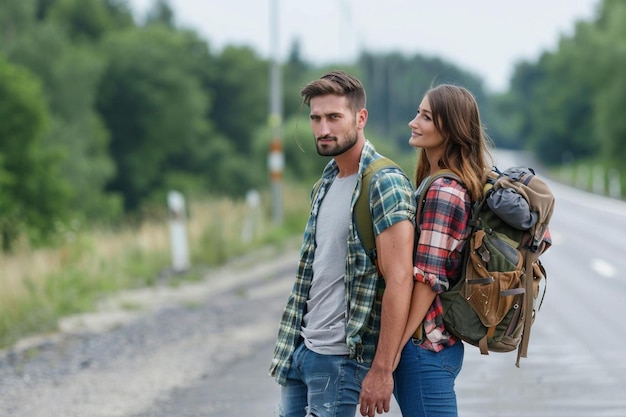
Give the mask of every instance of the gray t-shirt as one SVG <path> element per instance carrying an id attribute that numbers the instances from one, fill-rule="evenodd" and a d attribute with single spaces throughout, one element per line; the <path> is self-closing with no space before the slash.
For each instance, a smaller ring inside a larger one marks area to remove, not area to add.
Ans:
<path id="1" fill-rule="evenodd" d="M 316 231 L 316 246 L 313 264 L 313 279 L 307 302 L 307 309 L 303 319 L 303 324 L 301 332 L 307 347 L 313 351 L 320 354 L 341 355 L 350 353 L 346 344 L 345 323 L 346 306 L 345 297 L 345 286 L 344 282 L 347 253 L 347 239 L 351 221 L 350 204 L 357 179 L 357 173 L 343 178 L 335 178 L 321 204 L 317 220 Z"/>

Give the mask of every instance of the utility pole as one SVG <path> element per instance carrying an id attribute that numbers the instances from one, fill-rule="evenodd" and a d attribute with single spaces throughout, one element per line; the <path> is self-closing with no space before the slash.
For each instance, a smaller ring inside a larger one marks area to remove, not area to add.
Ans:
<path id="1" fill-rule="evenodd" d="M 270 51 L 271 57 L 270 80 L 270 107 L 269 124 L 272 136 L 268 159 L 270 174 L 272 193 L 272 217 L 275 224 L 281 225 L 283 218 L 282 189 L 282 177 L 284 165 L 284 157 L 282 139 L 282 103 L 281 82 L 279 58 L 279 0 L 271 0 L 270 5 Z"/>

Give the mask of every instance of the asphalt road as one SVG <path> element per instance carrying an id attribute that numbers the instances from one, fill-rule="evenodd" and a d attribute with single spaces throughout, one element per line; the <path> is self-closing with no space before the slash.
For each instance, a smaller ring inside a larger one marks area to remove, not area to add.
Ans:
<path id="1" fill-rule="evenodd" d="M 104 304 L 100 313 L 69 318 L 62 322 L 63 333 L 24 341 L 0 354 L 0 416 L 22 417 L 209 417 L 274 416 L 279 393 L 277 384 L 267 374 L 278 321 L 292 282 L 297 260 L 297 249 L 293 248 L 256 255 L 221 269 L 208 272 L 204 281 L 177 287 L 162 287 L 124 293 Z M 522 360 L 521 368 L 515 368 L 515 353 L 481 356 L 474 347 L 467 346 L 464 367 L 456 383 L 461 417 L 626 417 L 626 357 L 623 347 L 626 343 L 626 276 L 620 272 L 626 270 L 626 204 L 574 191 L 555 184 L 557 206 L 552 225 L 554 245 L 543 259 L 549 274 L 546 298 L 533 327 L 528 358 Z M 401 416 L 395 404 L 389 417 Z"/>

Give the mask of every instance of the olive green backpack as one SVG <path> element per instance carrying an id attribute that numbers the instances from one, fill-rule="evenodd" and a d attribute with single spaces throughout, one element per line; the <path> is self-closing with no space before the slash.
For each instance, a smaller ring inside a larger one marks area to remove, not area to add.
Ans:
<path id="1" fill-rule="evenodd" d="M 516 366 L 519 367 L 520 357 L 527 357 L 531 326 L 543 299 L 547 275 L 538 257 L 551 245 L 548 229 L 554 206 L 554 196 L 547 184 L 528 168 L 514 167 L 501 172 L 495 166 L 484 184 L 484 197 L 473 205 L 468 225 L 470 233 L 463 249 L 463 264 L 460 278 L 450 289 L 440 295 L 444 314 L 444 325 L 449 332 L 470 344 L 479 347 L 481 353 L 518 351 Z M 420 217 L 428 188 L 436 178 L 443 177 L 453 178 L 462 182 L 455 174 L 448 170 L 442 170 L 428 179 L 418 198 L 418 215 Z"/>

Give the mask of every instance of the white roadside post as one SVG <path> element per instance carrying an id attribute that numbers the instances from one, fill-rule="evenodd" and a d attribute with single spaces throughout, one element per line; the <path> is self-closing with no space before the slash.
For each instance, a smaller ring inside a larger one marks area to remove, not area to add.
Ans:
<path id="1" fill-rule="evenodd" d="M 260 222 L 260 216 L 261 194 L 256 190 L 249 190 L 246 195 L 247 215 L 242 230 L 242 241 L 247 244 L 251 243 L 254 238 L 257 235 Z"/>
<path id="2" fill-rule="evenodd" d="M 169 224 L 171 245 L 172 261 L 172 267 L 175 272 L 184 272 L 190 267 L 186 225 L 186 214 L 184 197 L 180 192 L 174 191 L 170 191 L 167 196 L 169 217 Z"/>
<path id="3" fill-rule="evenodd" d="M 622 197 L 620 177 L 619 171 L 614 168 L 609 171 L 608 175 L 609 179 L 609 196 L 616 199 L 621 199 Z"/>
<path id="4" fill-rule="evenodd" d="M 605 195 L 605 175 L 604 168 L 600 165 L 595 165 L 592 170 L 592 189 L 593 193 L 600 195 Z"/>

